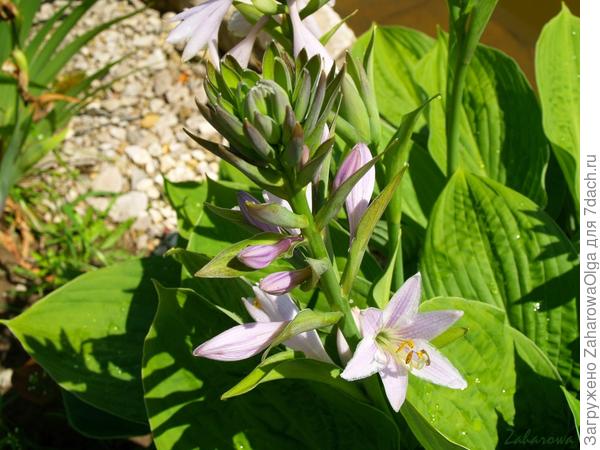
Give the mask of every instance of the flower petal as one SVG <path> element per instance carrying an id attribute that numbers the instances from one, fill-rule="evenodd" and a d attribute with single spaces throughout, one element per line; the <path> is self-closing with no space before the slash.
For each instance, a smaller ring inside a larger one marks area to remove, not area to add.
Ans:
<path id="1" fill-rule="evenodd" d="M 336 336 L 336 345 L 339 357 L 341 361 L 345 366 L 352 357 L 353 353 L 349 346 L 349 345 L 341 330 L 337 327 Z"/>
<path id="2" fill-rule="evenodd" d="M 466 389 L 467 383 L 462 376 L 449 360 L 433 346 L 424 341 L 415 341 L 415 345 L 419 348 L 426 350 L 430 359 L 430 365 L 420 369 L 415 369 L 411 371 L 413 375 L 433 383 L 455 389 Z"/>
<path id="3" fill-rule="evenodd" d="M 194 350 L 193 355 L 197 356 L 220 361 L 233 361 L 242 360 L 256 355 L 265 349 L 282 330 L 286 326 L 287 322 L 270 322 L 266 323 L 249 323 L 236 326 L 225 331 L 202 344 Z"/>
<path id="4" fill-rule="evenodd" d="M 305 49 L 309 57 L 309 58 L 315 55 L 320 55 L 323 62 L 323 68 L 326 73 L 330 71 L 334 63 L 333 59 L 329 54 L 325 47 L 320 43 L 319 39 L 312 34 L 307 28 L 302 21 L 299 14 L 298 5 L 296 0 L 287 0 L 290 18 L 292 23 L 293 33 L 293 44 L 294 56 L 297 57 L 301 50 Z"/>
<path id="5" fill-rule="evenodd" d="M 284 345 L 292 349 L 303 352 L 307 357 L 313 359 L 332 364 L 333 362 L 325 350 L 316 330 L 312 330 L 300 334 L 284 342 Z"/>
<path id="6" fill-rule="evenodd" d="M 363 337 L 375 336 L 382 328 L 382 311 L 377 308 L 370 307 L 364 310 L 360 311 L 360 327 Z"/>
<path id="7" fill-rule="evenodd" d="M 398 412 L 405 401 L 408 383 L 408 373 L 405 367 L 398 365 L 394 357 L 389 357 L 386 366 L 379 372 L 389 402 L 395 412 Z"/>
<path id="8" fill-rule="evenodd" d="M 298 313 L 299 309 L 293 301 L 290 296 L 286 294 L 277 296 L 268 294 L 260 289 L 259 287 L 253 286 L 253 290 L 256 297 L 255 299 L 258 304 L 258 309 L 264 313 L 268 318 L 269 321 L 291 321 Z M 259 321 L 256 317 L 255 320 Z"/>
<path id="9" fill-rule="evenodd" d="M 421 277 L 419 272 L 406 281 L 398 291 L 394 295 L 386 307 L 383 312 L 383 321 L 385 327 L 396 328 L 408 323 L 413 320 L 417 312 L 421 295 Z"/>
<path id="10" fill-rule="evenodd" d="M 262 16 L 250 30 L 246 36 L 235 46 L 227 53 L 235 58 L 242 67 L 247 68 L 252 52 L 258 34 L 266 24 L 269 19 L 269 16 Z"/>
<path id="11" fill-rule="evenodd" d="M 435 311 L 423 313 L 418 313 L 410 324 L 401 329 L 401 335 L 407 338 L 418 339 L 423 339 L 429 341 L 442 333 L 463 316 L 463 311 L 455 310 L 445 310 L 443 311 Z"/>
<path id="12" fill-rule="evenodd" d="M 366 337 L 359 343 L 353 356 L 350 360 L 341 374 L 341 377 L 349 381 L 365 378 L 377 372 L 381 366 L 381 365 L 377 357 L 379 350 L 377 345 L 373 337 Z"/>

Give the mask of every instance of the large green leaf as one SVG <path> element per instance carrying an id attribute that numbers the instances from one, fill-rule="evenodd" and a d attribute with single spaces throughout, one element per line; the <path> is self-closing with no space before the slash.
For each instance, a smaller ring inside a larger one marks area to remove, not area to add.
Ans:
<path id="1" fill-rule="evenodd" d="M 461 105 L 458 112 L 459 130 L 460 164 L 471 172 L 489 177 L 522 193 L 543 206 L 546 200 L 543 182 L 549 155 L 548 145 L 543 133 L 540 109 L 535 95 L 526 78 L 514 60 L 498 50 L 480 45 L 477 49 L 466 73 L 465 88 Z M 422 87 L 429 95 L 442 94 L 442 101 L 432 103 L 429 109 L 429 150 L 441 171 L 446 172 L 447 158 L 446 121 L 447 94 L 446 90 L 447 35 L 440 34 L 434 47 L 419 63 L 416 72 Z"/>
<path id="2" fill-rule="evenodd" d="M 504 309 L 511 325 L 535 342 L 559 371 L 568 388 L 577 390 L 579 384 L 577 299 L 578 295 L 578 259 L 575 249 L 554 222 L 534 203 L 522 195 L 496 182 L 458 170 L 449 183 L 435 206 L 427 233 L 421 265 L 425 290 L 428 295 L 455 295 L 484 302 Z"/>
<path id="3" fill-rule="evenodd" d="M 564 2 L 561 11 L 558 15 L 545 25 L 536 46 L 536 79 L 542 104 L 544 132 L 552 144 L 553 150 L 559 163 L 577 207 L 579 203 L 579 166 L 580 140 L 579 136 L 580 116 L 580 82 L 579 78 L 580 52 L 580 27 L 579 18 L 571 14 Z"/>
<path id="4" fill-rule="evenodd" d="M 192 348 L 235 323 L 216 310 L 209 307 L 190 291 L 163 288 L 159 286 L 159 307 L 144 347 L 143 381 L 149 418 L 157 449 L 231 449 L 234 443 L 244 439 L 248 447 L 257 450 L 284 449 L 340 449 L 397 448 L 397 433 L 393 424 L 381 413 L 327 387 L 320 389 L 318 384 L 289 380 L 277 383 L 268 383 L 242 396 L 225 401 L 220 400 L 220 396 L 256 365 L 256 359 L 237 363 L 212 361 L 192 356 Z M 224 295 L 231 280 L 210 280 L 221 285 Z"/>
<path id="5" fill-rule="evenodd" d="M 19 316 L 9 321 L 7 325 L 28 352 L 63 388 L 98 408 L 125 419 L 145 423 L 146 419 L 140 375 L 142 345 L 152 320 L 157 299 L 150 279 L 156 278 L 170 284 L 176 282 L 177 266 L 168 259 L 158 258 L 136 259 L 85 274 L 50 294 Z"/>
<path id="6" fill-rule="evenodd" d="M 62 390 L 63 403 L 69 424 L 80 433 L 86 436 L 99 439 L 127 438 L 128 437 L 145 435 L 150 431 L 147 423 L 143 424 L 138 422 L 133 422 L 116 416 L 105 411 L 100 410 L 83 401 L 67 391 Z"/>
<path id="7" fill-rule="evenodd" d="M 420 310 L 427 311 L 451 309 L 464 311 L 464 316 L 457 322 L 458 326 L 469 328 L 466 335 L 446 346 L 441 350 L 456 367 L 468 383 L 466 390 L 454 390 L 432 384 L 410 375 L 407 401 L 434 428 L 449 441 L 471 449 L 493 449 L 498 445 L 498 427 L 503 422 L 512 423 L 514 416 L 513 397 L 516 387 L 512 337 L 506 330 L 505 315 L 500 309 L 477 302 L 456 298 L 436 298 L 422 303 Z M 454 448 L 451 444 L 439 448 L 440 443 L 435 441 L 431 442 L 426 428 L 421 430 L 420 426 L 412 431 L 419 438 L 422 445 L 429 449 Z M 411 416 L 407 416 L 407 421 L 411 422 Z M 401 412 L 405 414 L 404 406 Z"/>

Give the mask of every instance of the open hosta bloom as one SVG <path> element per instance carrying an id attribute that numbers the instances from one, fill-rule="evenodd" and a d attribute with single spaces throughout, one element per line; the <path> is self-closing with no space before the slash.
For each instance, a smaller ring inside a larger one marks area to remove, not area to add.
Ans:
<path id="1" fill-rule="evenodd" d="M 232 0 L 207 0 L 207 1 L 195 7 L 187 9 L 175 16 L 172 20 L 174 22 L 180 21 L 179 25 L 168 35 L 167 42 L 174 44 L 187 42 L 182 57 L 183 61 L 187 61 L 194 57 L 197 53 L 208 45 L 209 47 L 209 54 L 213 65 L 218 66 L 219 60 L 217 43 L 219 28 L 229 8 L 232 4 Z"/>
<path id="2" fill-rule="evenodd" d="M 244 298 L 243 302 L 249 313 L 256 322 L 239 325 L 225 331 L 202 344 L 194 350 L 193 355 L 210 359 L 224 361 L 236 361 L 252 357 L 265 350 L 283 330 L 288 323 L 298 314 L 299 310 L 289 295 L 272 296 L 255 287 L 253 287 L 255 297 L 251 299 Z M 332 363 L 323 346 L 316 331 L 312 330 L 300 334 L 284 342 L 287 347 L 302 352 L 309 358 Z"/>
<path id="3" fill-rule="evenodd" d="M 360 312 L 360 328 L 363 338 L 340 377 L 350 381 L 365 378 L 376 373 L 380 374 L 389 402 L 394 410 L 398 412 L 405 399 L 409 373 L 433 383 L 455 389 L 463 389 L 467 387 L 467 383 L 450 361 L 428 342 L 442 333 L 462 316 L 462 311 L 449 310 L 418 313 L 421 290 L 421 276 L 417 274 L 408 280 L 394 296 L 384 310 L 369 308 Z"/>

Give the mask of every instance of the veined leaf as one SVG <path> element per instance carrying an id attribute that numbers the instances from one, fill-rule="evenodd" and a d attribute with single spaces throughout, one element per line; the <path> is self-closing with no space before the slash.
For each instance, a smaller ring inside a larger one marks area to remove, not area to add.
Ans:
<path id="1" fill-rule="evenodd" d="M 535 61 L 536 79 L 542 105 L 544 131 L 550 142 L 573 197 L 577 209 L 579 205 L 579 165 L 580 143 L 579 133 L 580 121 L 580 82 L 579 78 L 580 50 L 580 29 L 579 18 L 571 14 L 567 6 L 563 3 L 561 12 L 544 26 L 536 46 L 536 57 Z"/>
<path id="2" fill-rule="evenodd" d="M 579 354 L 575 346 L 578 336 L 577 300 L 578 294 L 578 262 L 575 250 L 559 228 L 538 206 L 522 195 L 493 181 L 458 171 L 450 181 L 436 204 L 427 233 L 421 266 L 426 295 L 457 295 L 491 304 L 505 310 L 511 325 L 535 342 L 558 370 L 567 386 L 577 390 L 579 383 Z"/>
<path id="3" fill-rule="evenodd" d="M 140 375 L 140 357 L 143 340 L 151 323 L 157 300 L 150 280 L 157 277 L 167 283 L 176 283 L 177 266 L 163 258 L 149 258 L 121 263 L 85 274 L 53 292 L 19 316 L 6 323 L 28 352 L 50 375 L 63 388 L 96 407 L 109 413 L 130 421 L 145 423 L 146 419 Z"/>

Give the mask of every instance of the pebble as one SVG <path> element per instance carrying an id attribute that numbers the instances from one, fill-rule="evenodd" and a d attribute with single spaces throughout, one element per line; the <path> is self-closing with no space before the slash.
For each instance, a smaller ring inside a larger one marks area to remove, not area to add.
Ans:
<path id="1" fill-rule="evenodd" d="M 151 156 L 147 150 L 139 146 L 135 145 L 130 145 L 125 148 L 125 152 L 134 163 L 140 166 L 146 165 L 146 164 L 150 163 L 152 159 Z"/>
<path id="2" fill-rule="evenodd" d="M 146 212 L 148 205 L 148 197 L 145 193 L 138 191 L 130 191 L 118 197 L 109 213 L 110 218 L 116 222 L 119 223 L 123 222 L 131 218 L 137 218 L 143 216 Z"/>

